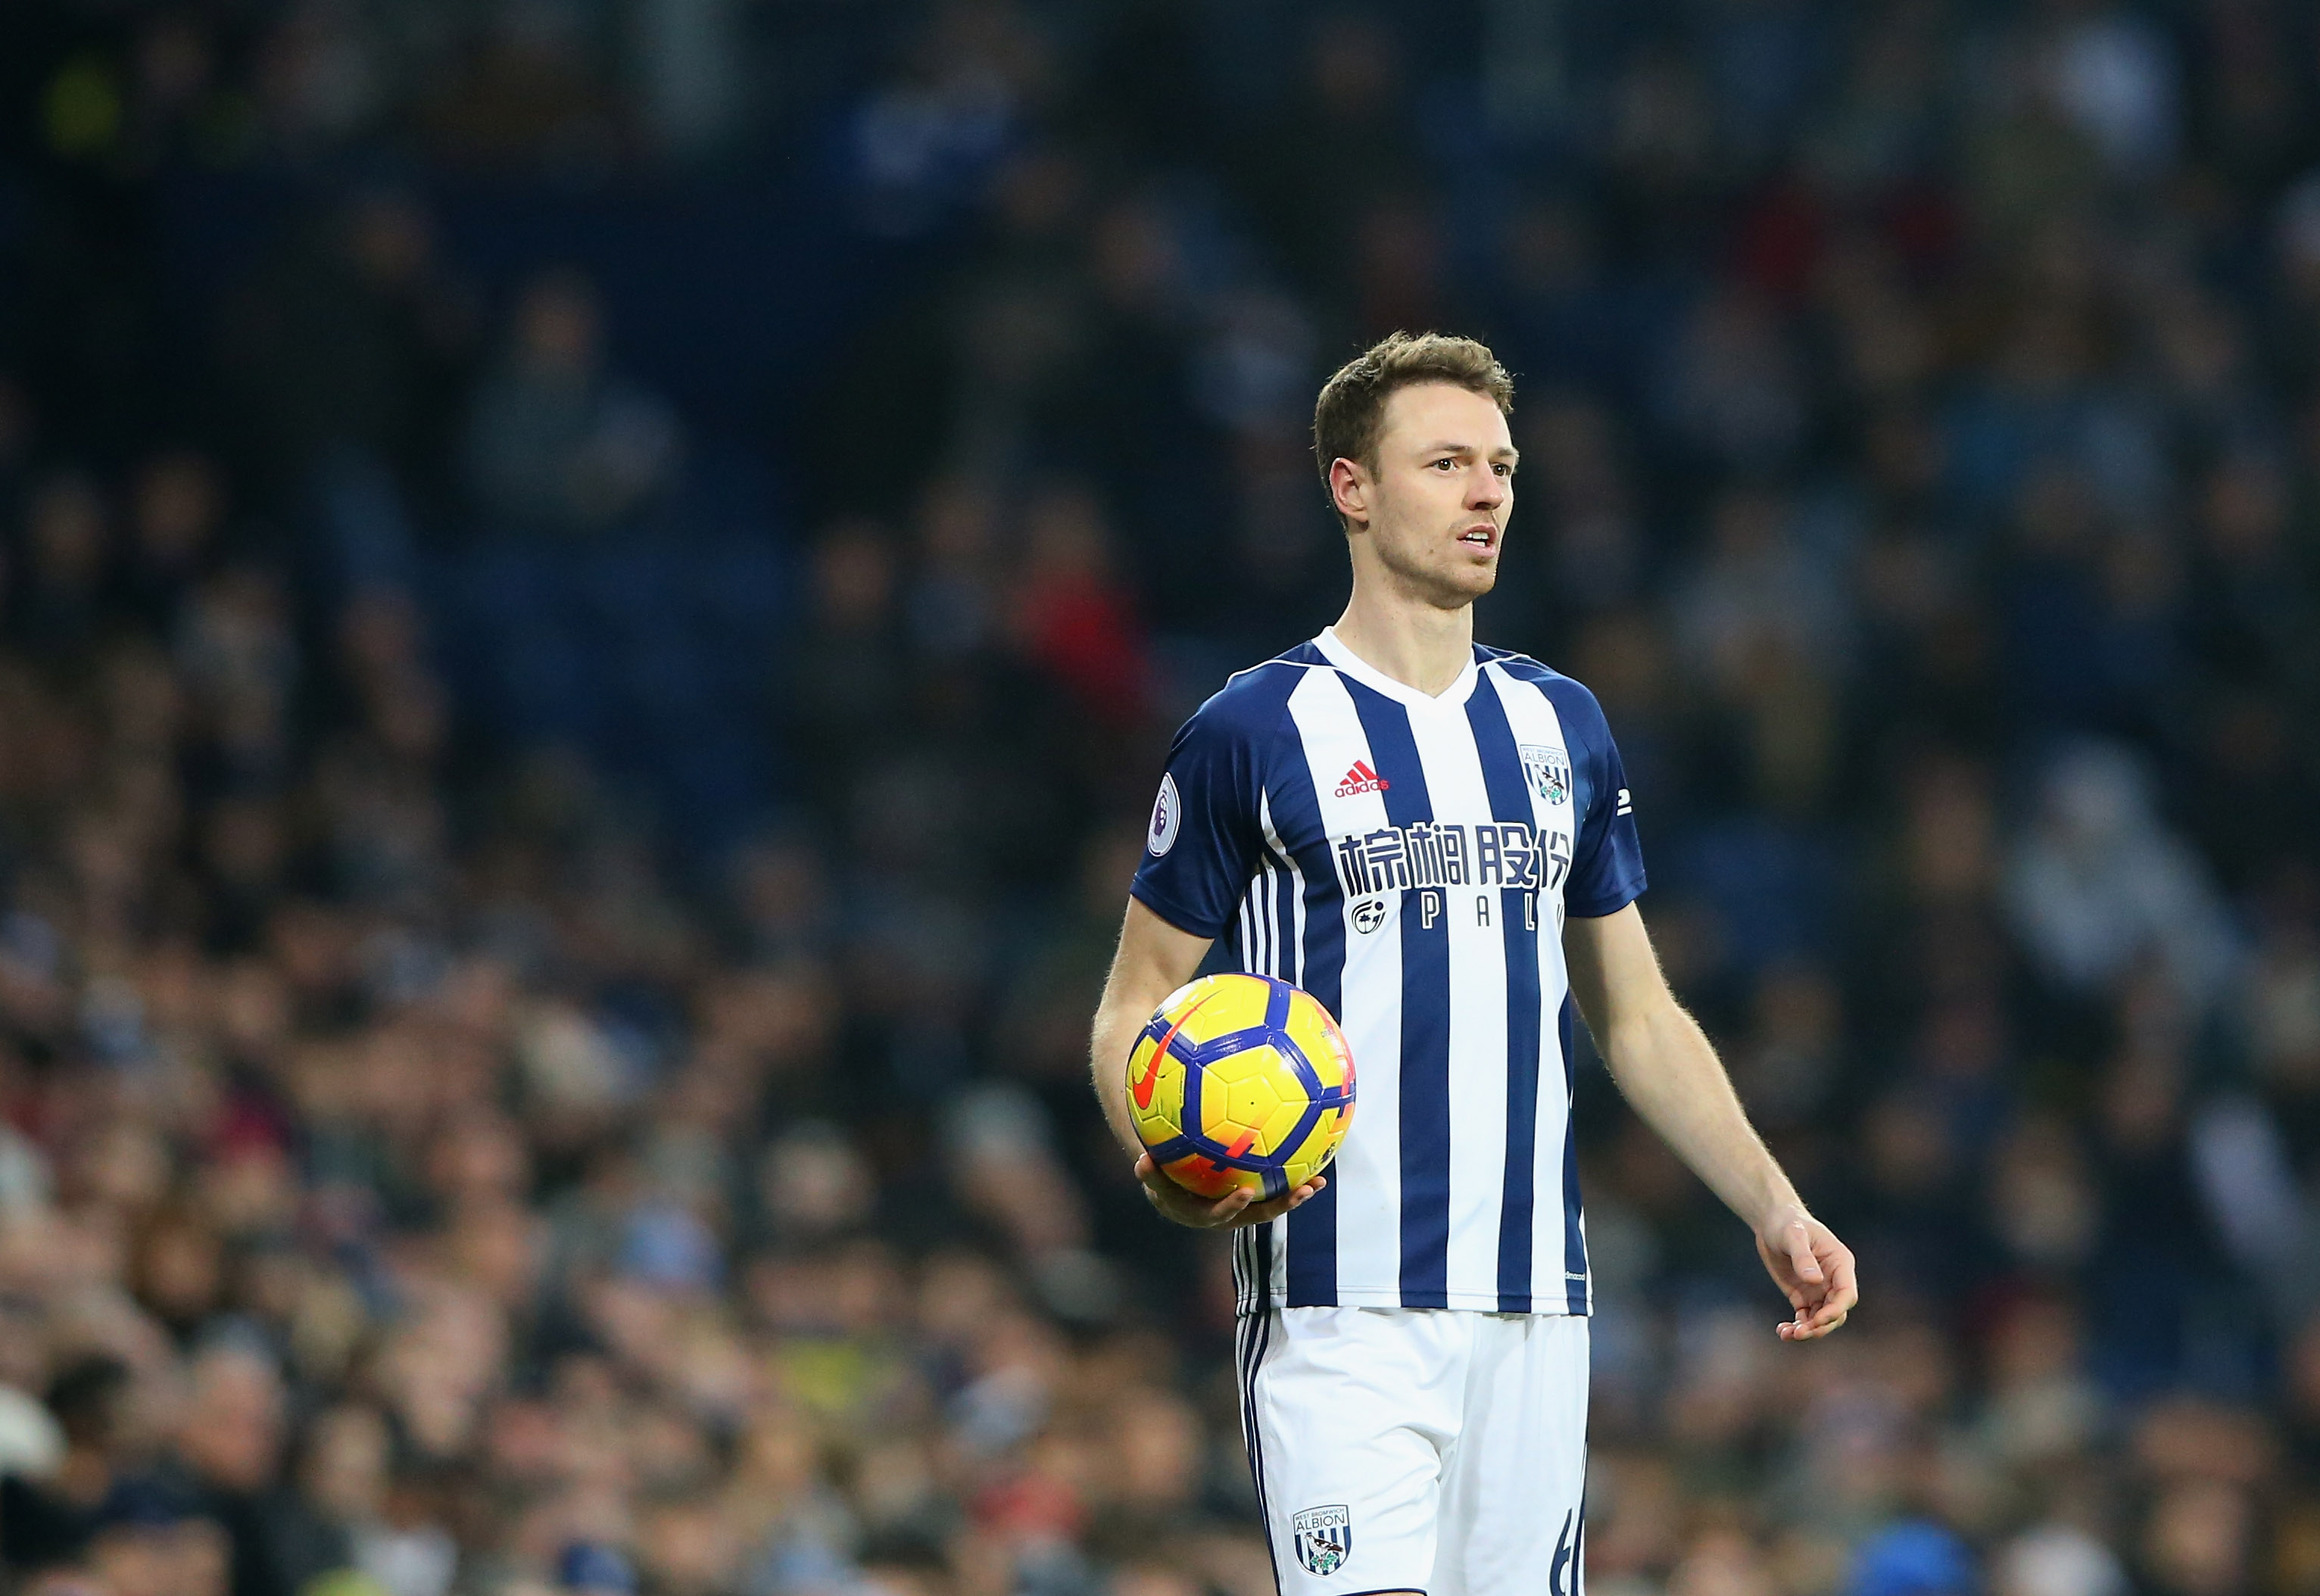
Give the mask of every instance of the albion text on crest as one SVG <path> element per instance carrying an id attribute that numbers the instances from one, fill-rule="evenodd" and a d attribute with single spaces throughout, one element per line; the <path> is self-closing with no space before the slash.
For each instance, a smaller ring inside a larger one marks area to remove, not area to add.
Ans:
<path id="1" fill-rule="evenodd" d="M 1571 767 L 1567 753 L 1563 748 L 1549 745 L 1519 744 L 1520 757 L 1529 785 L 1541 801 L 1552 804 L 1559 804 L 1568 801 L 1571 790 Z"/>
<path id="2" fill-rule="evenodd" d="M 1300 1564 L 1310 1573 L 1325 1576 L 1338 1571 L 1350 1557 L 1353 1539 L 1348 1505 L 1337 1504 L 1312 1508 L 1295 1513 L 1291 1525 L 1296 1555 Z"/>

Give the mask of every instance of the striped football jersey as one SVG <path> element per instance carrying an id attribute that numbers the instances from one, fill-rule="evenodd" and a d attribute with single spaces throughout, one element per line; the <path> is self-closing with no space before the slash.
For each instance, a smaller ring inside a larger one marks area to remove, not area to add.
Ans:
<path id="1" fill-rule="evenodd" d="M 1598 702 L 1584 686 L 1523 656 L 1480 647 L 1455 683 L 1434 698 L 1383 676 L 1329 631 L 1233 678 L 1187 721 L 1174 743 L 1132 893 L 1162 919 L 1195 936 L 1223 939 L 1238 966 L 1301 985 L 1339 1019 L 1360 1075 L 1358 1107 L 1325 1190 L 1290 1216 L 1237 1233 L 1238 1307 L 1376 1306 L 1586 1314 L 1591 1299 L 1571 1120 L 1573 1021 L 1561 937 L 1565 916 L 1608 916 L 1642 893 L 1645 875 L 1621 763 Z"/>

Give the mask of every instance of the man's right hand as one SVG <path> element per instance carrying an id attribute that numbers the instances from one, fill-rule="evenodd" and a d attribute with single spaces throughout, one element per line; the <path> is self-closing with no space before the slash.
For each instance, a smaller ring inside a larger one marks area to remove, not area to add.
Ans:
<path id="1" fill-rule="evenodd" d="M 1234 1229 L 1271 1220 L 1295 1209 L 1327 1186 L 1327 1176 L 1318 1174 L 1281 1197 L 1258 1202 L 1253 1191 L 1241 1187 L 1219 1199 L 1207 1199 L 1182 1186 L 1162 1171 L 1146 1153 L 1139 1156 L 1134 1169 L 1154 1207 L 1165 1218 L 1189 1228 L 1206 1229 Z"/>

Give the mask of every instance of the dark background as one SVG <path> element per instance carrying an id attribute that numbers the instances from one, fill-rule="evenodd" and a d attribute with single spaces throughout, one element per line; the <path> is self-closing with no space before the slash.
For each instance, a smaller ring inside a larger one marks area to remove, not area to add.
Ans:
<path id="1" fill-rule="evenodd" d="M 1596 1068 L 1580 1090 L 1600 1310 L 1587 1564 L 1599 1596 L 2308 1596 L 2320 1586 L 2320 19 L 2293 0 L 1518 0 L 1345 9 L 1286 1 L 18 0 L 0 23 L 0 1564 L 40 1596 L 1257 1596 L 1271 1586 L 1235 1429 L 1223 1248 L 1154 1224 L 1084 1088 L 1084 1035 L 1170 729 L 1228 673 L 1317 630 L 1346 585 L 1305 432 L 1319 379 L 1394 327 L 1483 336 L 1518 376 L 1519 510 L 1482 633 L 1584 679 L 1602 696 L 1635 783 L 1662 954 L 1807 1196 L 1860 1251 L 1866 1306 L 1834 1341 L 1786 1348 L 1745 1234 L 1624 1111 Z"/>

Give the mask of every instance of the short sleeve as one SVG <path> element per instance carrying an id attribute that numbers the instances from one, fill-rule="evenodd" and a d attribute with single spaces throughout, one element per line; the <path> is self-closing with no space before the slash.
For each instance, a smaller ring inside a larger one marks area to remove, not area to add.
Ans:
<path id="1" fill-rule="evenodd" d="M 1182 727 L 1174 740 L 1146 830 L 1146 848 L 1130 890 L 1133 895 L 1170 924 L 1194 936 L 1215 939 L 1228 924 L 1252 875 L 1259 844 L 1263 775 L 1259 748 L 1212 701 Z"/>
<path id="2" fill-rule="evenodd" d="M 1598 918 L 1614 913 L 1644 893 L 1646 881 L 1631 793 L 1616 744 L 1593 695 L 1580 690 L 1588 715 L 1579 738 L 1579 756 L 1585 763 L 1586 811 L 1580 818 L 1572 870 L 1564 893 L 1567 913 L 1582 918 Z"/>

